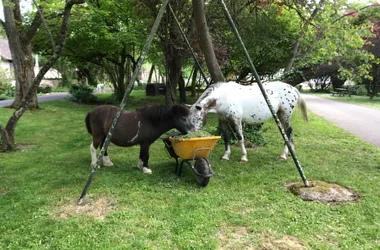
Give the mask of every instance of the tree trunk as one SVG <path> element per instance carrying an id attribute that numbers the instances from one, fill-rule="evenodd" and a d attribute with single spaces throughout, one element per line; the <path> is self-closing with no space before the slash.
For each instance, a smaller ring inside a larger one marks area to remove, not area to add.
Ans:
<path id="1" fill-rule="evenodd" d="M 373 63 L 372 66 L 372 73 L 373 79 L 371 85 L 371 92 L 370 99 L 373 99 L 377 94 L 379 90 L 380 80 L 380 69 L 379 64 Z"/>
<path id="2" fill-rule="evenodd" d="M 332 84 L 333 86 L 334 91 L 337 87 L 338 88 L 342 87 L 345 81 L 346 80 L 343 80 L 339 78 L 339 74 L 337 73 L 338 74 L 334 74 L 330 75 Z"/>
<path id="3" fill-rule="evenodd" d="M 195 66 L 194 69 L 192 77 L 191 88 L 191 97 L 195 97 L 196 95 L 197 80 L 198 70 L 199 70 L 198 67 Z"/>
<path id="4" fill-rule="evenodd" d="M 303 37 L 305 34 L 305 32 L 315 18 L 319 12 L 321 8 L 323 8 L 325 1 L 326 0 L 322 0 L 318 6 L 316 7 L 315 8 L 312 13 L 308 20 L 306 21 L 302 27 L 301 33 L 296 41 L 292 51 L 292 54 L 290 59 L 285 69 L 285 72 L 289 71 L 293 66 L 294 62 L 296 58 L 299 54 L 300 41 Z M 303 19 L 301 17 L 301 20 L 305 20 Z"/>
<path id="5" fill-rule="evenodd" d="M 298 52 L 300 44 L 300 39 L 303 37 L 304 33 L 303 31 L 300 36 L 296 41 L 292 51 L 292 54 L 286 67 L 285 68 L 285 72 L 289 71 L 293 66 L 295 60 L 298 55 L 299 52 Z"/>
<path id="6" fill-rule="evenodd" d="M 180 99 L 180 103 L 186 103 L 186 96 L 185 81 L 183 77 L 182 72 L 179 77 L 179 83 L 178 81 L 179 91 Z"/>
<path id="7" fill-rule="evenodd" d="M 30 87 L 33 83 L 34 73 L 34 69 L 31 44 L 31 35 L 35 35 L 34 29 L 37 29 L 41 22 L 38 13 L 36 16 L 29 30 L 34 33 L 30 34 L 25 31 L 22 22 L 20 10 L 20 1 L 11 1 L 14 5 L 9 4 L 8 1 L 3 0 L 5 22 L 1 22 L 7 35 L 13 63 L 16 82 L 16 90 L 14 102 L 10 107 L 16 108 L 20 107 L 26 96 Z M 30 103 L 28 108 L 38 108 L 38 104 L 37 93 L 35 92 Z"/>
<path id="8" fill-rule="evenodd" d="M 151 83 L 152 77 L 154 70 L 155 67 L 153 63 L 152 65 L 149 73 L 149 76 L 147 82 L 149 85 Z"/>
<path id="9" fill-rule="evenodd" d="M 33 80 L 33 82 L 29 88 L 19 108 L 17 108 L 8 121 L 5 129 L 0 125 L 1 147 L 0 145 L 2 151 L 11 151 L 15 150 L 15 142 L 14 138 L 15 130 L 17 123 L 26 110 L 30 107 L 30 105 L 33 101 L 37 88 L 43 77 L 46 73 L 58 59 L 62 53 L 63 48 L 65 44 L 68 26 L 69 15 L 74 4 L 80 4 L 84 3 L 84 0 L 71 0 L 66 3 L 63 14 L 63 18 L 61 27 L 59 35 L 60 44 L 54 48 L 54 52 L 52 56 L 49 60 L 41 69 L 38 74 Z M 32 38 L 34 34 L 28 32 Z M 2 23 L 3 27 L 4 25 L 3 21 Z"/>
<path id="10" fill-rule="evenodd" d="M 14 141 L 14 137 L 9 136 L 7 130 L 0 125 L 0 152 L 11 151 L 17 150 L 16 149 Z"/>
<path id="11" fill-rule="evenodd" d="M 220 66 L 216 58 L 214 50 L 206 19 L 204 8 L 205 5 L 204 0 L 193 0 L 192 2 L 194 14 L 194 18 L 195 24 L 197 30 L 201 48 L 204 54 L 206 63 L 209 71 L 211 75 L 213 82 L 222 82 L 226 80 L 220 68 Z"/>
<path id="12" fill-rule="evenodd" d="M 182 58 L 176 49 L 172 46 L 167 46 L 165 54 L 167 62 L 166 63 L 167 67 L 166 67 L 168 79 L 167 78 L 166 89 L 166 101 L 168 106 L 170 106 L 176 103 L 176 89 L 180 79 L 182 67 Z"/>

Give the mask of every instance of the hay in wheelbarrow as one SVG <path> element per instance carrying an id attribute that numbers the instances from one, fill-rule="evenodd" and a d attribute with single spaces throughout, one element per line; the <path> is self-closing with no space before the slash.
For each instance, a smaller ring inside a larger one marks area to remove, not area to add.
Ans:
<path id="1" fill-rule="evenodd" d="M 191 132 L 187 134 L 183 135 L 179 135 L 173 136 L 173 140 L 176 141 L 186 140 L 194 138 L 197 138 L 212 137 L 212 135 L 206 131 L 200 130 L 201 131 L 197 131 Z"/>

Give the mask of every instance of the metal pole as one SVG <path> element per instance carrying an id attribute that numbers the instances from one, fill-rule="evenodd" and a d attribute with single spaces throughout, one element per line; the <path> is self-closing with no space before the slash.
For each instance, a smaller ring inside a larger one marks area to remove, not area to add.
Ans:
<path id="1" fill-rule="evenodd" d="M 107 149 L 109 144 L 112 137 L 113 132 L 119 120 L 121 113 L 125 106 L 129 97 L 129 95 L 133 88 L 134 83 L 136 80 L 139 72 L 141 68 L 143 62 L 150 48 L 151 43 L 157 31 L 158 27 L 165 12 L 167 6 L 170 0 L 164 0 L 161 6 L 152 28 L 151 31 L 143 48 L 141 56 L 134 71 L 119 108 L 114 119 L 111 127 L 108 133 L 102 148 L 97 158 L 97 160 L 94 166 L 92 166 L 92 170 L 90 174 L 87 182 L 85 186 L 79 199 L 78 204 L 81 204 L 84 198 L 91 183 L 96 170 L 99 166 L 100 161 L 104 155 L 104 154 Z"/>
<path id="2" fill-rule="evenodd" d="M 198 67 L 203 78 L 206 83 L 207 87 L 209 86 L 209 83 L 199 62 L 196 57 L 195 53 L 190 44 L 186 36 L 186 35 L 183 30 L 170 4 L 168 6 L 177 24 L 184 39 L 187 45 L 191 52 L 196 64 Z"/>
<path id="3" fill-rule="evenodd" d="M 238 40 L 243 49 L 244 53 L 252 71 L 255 77 L 259 87 L 270 110 L 275 121 L 288 148 L 290 152 L 294 162 L 301 177 L 305 186 L 308 187 L 309 185 L 302 168 L 293 149 L 292 148 L 287 136 L 278 118 L 277 114 L 276 114 L 265 90 L 264 89 L 259 76 L 256 70 L 242 39 L 237 29 L 227 8 L 223 0 L 219 0 L 222 6 L 224 13 Z"/>

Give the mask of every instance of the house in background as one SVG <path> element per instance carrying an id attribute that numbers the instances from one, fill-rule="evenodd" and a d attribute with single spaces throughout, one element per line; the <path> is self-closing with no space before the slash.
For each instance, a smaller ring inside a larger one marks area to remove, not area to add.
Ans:
<path id="1" fill-rule="evenodd" d="M 0 64 L 0 68 L 5 72 L 7 77 L 10 79 L 12 84 L 15 85 L 14 66 L 13 66 L 11 54 L 8 42 L 8 40 L 0 38 L 0 58 L 1 60 Z M 51 68 L 45 75 L 43 79 L 44 80 L 49 81 L 55 86 L 56 86 L 61 82 L 62 78 L 61 74 L 55 69 Z M 34 72 L 36 76 L 40 70 L 39 65 L 38 55 L 34 55 L 35 59 L 35 60 Z"/>
<path id="2" fill-rule="evenodd" d="M 11 83 L 14 85 L 15 84 L 14 73 L 14 67 L 12 61 L 11 53 L 9 47 L 8 40 L 2 39 L 0 37 L 0 67 L 3 72 L 4 72 L 6 77 L 10 79 L 11 79 Z"/>
<path id="3" fill-rule="evenodd" d="M 57 87 L 59 85 L 62 80 L 62 76 L 60 72 L 53 68 L 51 68 L 46 72 L 44 76 L 43 81 L 48 81 L 52 83 L 54 87 Z M 34 69 L 35 76 L 37 75 L 40 69 L 39 64 L 39 57 L 38 55 L 34 55 L 35 60 L 35 64 Z"/>

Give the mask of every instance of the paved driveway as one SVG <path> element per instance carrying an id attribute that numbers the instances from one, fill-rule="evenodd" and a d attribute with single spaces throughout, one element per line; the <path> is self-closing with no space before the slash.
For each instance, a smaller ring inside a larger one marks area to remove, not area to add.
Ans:
<path id="1" fill-rule="evenodd" d="M 380 110 L 337 101 L 335 101 L 311 95 L 302 94 L 302 96 L 305 100 L 309 110 L 342 128 L 347 131 L 380 148 Z"/>
<path id="2" fill-rule="evenodd" d="M 71 95 L 67 92 L 56 92 L 54 93 L 53 93 L 41 96 L 38 96 L 38 100 L 39 102 L 43 102 L 57 100 L 62 99 L 66 97 L 68 97 Z M 12 104 L 13 102 L 13 100 L 2 100 L 4 101 L 0 101 L 0 107 L 8 106 Z"/>

